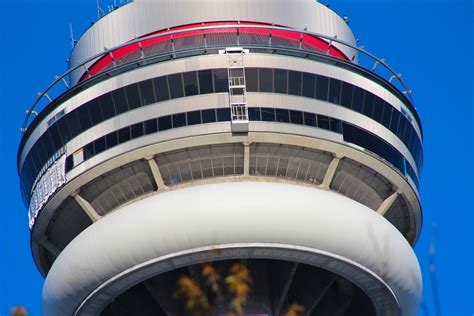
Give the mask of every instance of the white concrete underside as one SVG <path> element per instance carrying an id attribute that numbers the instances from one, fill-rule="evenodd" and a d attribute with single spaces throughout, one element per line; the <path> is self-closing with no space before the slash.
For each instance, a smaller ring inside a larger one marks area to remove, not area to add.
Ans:
<path id="1" fill-rule="evenodd" d="M 403 236 L 384 218 L 363 205 L 336 193 L 296 185 L 276 183 L 239 182 L 202 185 L 155 195 L 128 205 L 106 216 L 89 227 L 73 240 L 60 255 L 53 265 L 47 277 L 43 291 L 43 315 L 71 315 L 88 295 L 110 279 L 126 270 L 158 257 L 190 249 L 215 245 L 243 243 L 274 243 L 301 246 L 330 253 L 351 260 L 375 273 L 390 287 L 397 297 L 403 315 L 415 315 L 421 296 L 421 274 L 415 254 Z"/>

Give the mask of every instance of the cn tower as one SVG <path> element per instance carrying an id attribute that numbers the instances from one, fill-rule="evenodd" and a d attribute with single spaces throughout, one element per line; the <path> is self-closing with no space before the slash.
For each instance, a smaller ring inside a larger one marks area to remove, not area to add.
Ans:
<path id="1" fill-rule="evenodd" d="M 36 264 L 45 279 L 42 297 L 44 316 L 191 315 L 174 296 L 175 283 L 182 274 L 200 284 L 199 265 L 208 262 L 223 270 L 232 262 L 243 262 L 253 276 L 253 285 L 243 311 L 245 315 L 282 315 L 294 301 L 304 307 L 304 315 L 415 315 L 421 299 L 422 282 L 419 265 L 413 250 L 422 226 L 422 210 L 418 184 L 423 162 L 423 130 L 409 90 L 398 71 L 359 45 L 347 21 L 326 6 L 313 0 L 136 0 L 111 9 L 88 28 L 76 42 L 69 58 L 69 69 L 46 88 L 27 112 L 17 159 L 23 199 L 28 210 L 32 253 Z M 226 307 L 221 305 L 211 315 L 225 315 Z"/>

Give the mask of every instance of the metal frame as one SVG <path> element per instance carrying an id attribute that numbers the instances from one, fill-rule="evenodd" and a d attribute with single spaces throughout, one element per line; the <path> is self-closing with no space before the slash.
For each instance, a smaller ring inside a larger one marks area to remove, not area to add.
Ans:
<path id="1" fill-rule="evenodd" d="M 195 31 L 200 31 L 218 29 L 237 29 L 237 33 L 241 29 L 249 28 L 252 29 L 266 29 L 270 30 L 270 35 L 272 30 L 283 30 L 321 38 L 329 41 L 329 46 L 333 41 L 353 49 L 365 55 L 374 61 L 374 67 L 361 67 L 377 76 L 380 76 L 375 74 L 376 66 L 381 65 L 391 73 L 391 77 L 386 80 L 398 91 L 403 95 L 405 95 L 410 102 L 414 104 L 412 93 L 408 93 L 410 90 L 400 75 L 386 63 L 384 59 L 380 59 L 373 54 L 365 50 L 362 46 L 358 47 L 344 41 L 323 34 L 302 30 L 283 28 L 285 27 L 252 25 L 230 24 L 231 25 L 209 26 L 205 26 L 187 29 L 175 30 L 141 38 L 122 44 L 106 50 L 87 59 L 68 70 L 60 76 L 56 76 L 54 81 L 42 92 L 38 93 L 38 96 L 32 106 L 27 110 L 25 119 L 22 125 L 21 131 L 24 135 L 28 128 L 31 115 L 35 112 L 36 107 L 45 96 L 51 104 L 52 101 L 48 94 L 60 81 L 64 84 L 65 78 L 78 69 L 84 68 L 86 73 L 89 73 L 87 64 L 97 60 L 102 57 L 112 54 L 117 49 L 137 43 L 141 47 L 141 42 L 156 38 Z M 306 54 L 316 54 L 327 57 L 327 53 L 306 50 L 298 48 L 282 48 L 278 47 L 279 50 L 295 51 Z M 398 89 L 392 82 L 396 78 L 404 90 Z M 176 51 L 173 44 L 172 56 L 175 57 L 177 52 L 182 51 Z M 271 34 L 269 37 L 269 45 L 261 48 L 266 48 L 271 47 Z M 341 59 L 340 62 L 347 62 Z M 128 63 L 135 63 L 135 60 Z M 113 70 L 114 67 L 109 70 Z"/>

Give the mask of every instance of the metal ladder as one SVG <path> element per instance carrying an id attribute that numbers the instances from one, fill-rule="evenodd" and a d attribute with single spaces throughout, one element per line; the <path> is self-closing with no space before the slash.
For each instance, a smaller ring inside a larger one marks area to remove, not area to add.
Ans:
<path id="1" fill-rule="evenodd" d="M 249 123 L 246 93 L 245 68 L 244 65 L 244 55 L 250 51 L 241 47 L 231 47 L 219 51 L 219 53 L 227 55 L 228 63 L 228 73 L 229 95 L 229 102 L 231 117 L 232 132 L 240 133 L 244 132 L 248 132 Z"/>

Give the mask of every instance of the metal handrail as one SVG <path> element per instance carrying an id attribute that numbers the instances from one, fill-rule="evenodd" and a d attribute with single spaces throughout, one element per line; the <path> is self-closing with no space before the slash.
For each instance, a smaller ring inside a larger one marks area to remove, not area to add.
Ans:
<path id="1" fill-rule="evenodd" d="M 55 77 L 55 79 L 43 92 L 39 93 L 35 101 L 30 108 L 26 111 L 26 115 L 21 129 L 22 135 L 26 132 L 31 115 L 35 113 L 35 109 L 43 97 L 47 97 L 49 103 L 53 102 L 47 93 L 60 82 L 65 82 L 65 78 L 77 70 L 82 67 L 88 72 L 87 64 L 97 60 L 112 53 L 118 49 L 138 43 L 141 48 L 141 42 L 165 36 L 171 36 L 175 34 L 185 33 L 194 31 L 218 29 L 240 29 L 244 28 L 259 29 L 278 30 L 293 32 L 321 38 L 328 40 L 330 45 L 334 42 L 355 50 L 367 56 L 374 61 L 374 65 L 372 69 L 364 68 L 375 74 L 378 65 L 382 66 L 389 71 L 392 75 L 388 80 L 398 91 L 407 96 L 411 103 L 414 103 L 411 91 L 399 74 L 386 63 L 384 59 L 380 59 L 373 54 L 367 51 L 362 47 L 358 47 L 334 37 L 304 30 L 290 29 L 284 27 L 272 26 L 229 24 L 231 25 L 203 26 L 186 29 L 174 30 L 136 39 L 119 45 L 92 56 L 81 62 L 75 66 L 69 69 L 61 75 Z M 395 78 L 405 90 L 403 92 L 391 83 Z M 66 88 L 70 89 L 74 87 L 71 83 L 70 87 L 66 84 Z M 173 45 L 173 52 L 176 50 Z"/>

